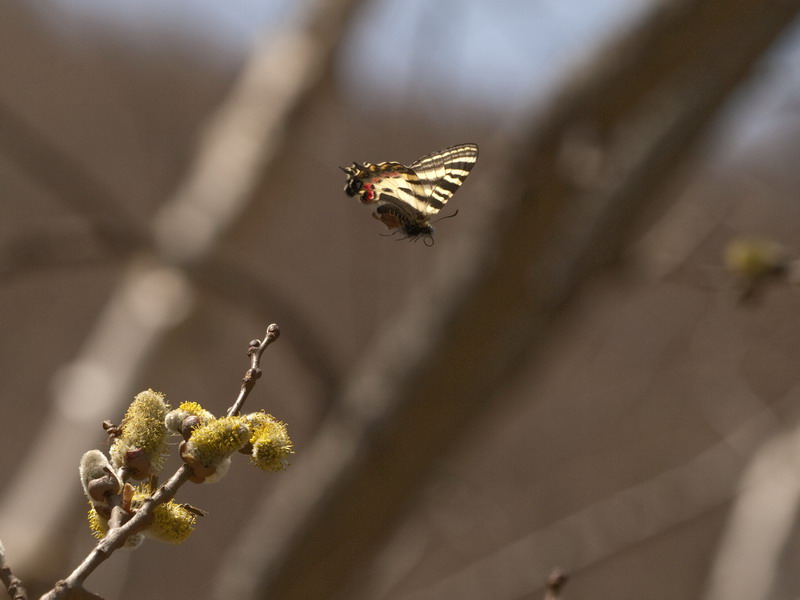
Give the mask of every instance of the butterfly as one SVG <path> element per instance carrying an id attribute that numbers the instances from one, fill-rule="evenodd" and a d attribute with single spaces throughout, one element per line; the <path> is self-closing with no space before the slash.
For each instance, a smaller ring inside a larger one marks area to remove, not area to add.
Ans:
<path id="1" fill-rule="evenodd" d="M 433 244 L 431 218 L 435 216 L 464 182 L 478 158 L 478 147 L 474 144 L 463 144 L 450 147 L 423 157 L 408 166 L 395 162 L 354 164 L 349 167 L 339 167 L 348 175 L 344 190 L 351 197 L 357 195 L 362 203 L 373 206 L 373 217 L 381 221 L 393 233 L 401 232 L 406 239 L 416 240 L 424 236 L 426 245 Z"/>

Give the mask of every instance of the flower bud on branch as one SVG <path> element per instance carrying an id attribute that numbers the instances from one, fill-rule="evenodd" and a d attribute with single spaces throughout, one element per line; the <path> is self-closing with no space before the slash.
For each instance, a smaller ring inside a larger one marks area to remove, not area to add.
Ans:
<path id="1" fill-rule="evenodd" d="M 123 480 L 129 477 L 136 480 L 144 480 L 152 474 L 157 474 L 162 469 L 165 458 L 167 431 L 164 421 L 169 407 L 161 393 L 149 389 L 137 395 L 129 407 L 119 429 L 119 435 L 111 447 L 111 456 L 113 467 L 123 470 Z"/>

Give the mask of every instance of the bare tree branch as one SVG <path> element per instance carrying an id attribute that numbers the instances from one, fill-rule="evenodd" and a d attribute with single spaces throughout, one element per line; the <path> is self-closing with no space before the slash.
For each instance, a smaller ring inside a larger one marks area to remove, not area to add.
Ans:
<path id="1" fill-rule="evenodd" d="M 83 584 L 89 575 L 117 550 L 123 547 L 131 536 L 143 531 L 153 522 L 154 510 L 159 506 L 172 500 L 183 485 L 191 479 L 194 474 L 192 467 L 188 464 L 183 464 L 166 483 L 158 487 L 144 502 L 142 507 L 128 520 L 120 519 L 122 508 L 118 503 L 112 510 L 112 516 L 109 520 L 109 531 L 84 560 L 66 579 L 59 581 L 51 591 L 42 596 L 42 600 L 62 600 L 74 597 L 96 597 L 92 593 L 85 590 Z M 227 416 L 238 414 L 261 374 L 260 363 L 264 350 L 279 337 L 279 327 L 275 324 L 270 324 L 263 340 L 255 339 L 249 343 L 248 354 L 251 360 L 251 366 L 246 372 L 240 392 L 232 408 L 227 412 Z M 8 589 L 21 589 L 20 582 L 8 572 L 9 577 Z M 5 564 L 3 547 L 0 543 L 0 577 L 6 574 L 3 570 Z M 204 513 L 189 505 L 183 505 L 195 514 Z"/>
<path id="2" fill-rule="evenodd" d="M 193 474 L 190 466 L 184 463 L 165 484 L 159 487 L 153 495 L 146 499 L 143 507 L 129 520 L 119 527 L 111 528 L 106 536 L 95 547 L 81 564 L 64 580 L 58 582 L 54 589 L 42 596 L 41 600 L 62 600 L 69 597 L 70 592 L 81 589 L 87 577 L 117 550 L 123 547 L 127 539 L 132 535 L 144 530 L 152 522 L 154 509 L 158 506 L 167 502 L 173 498 L 182 485 L 186 483 Z"/>
<path id="3" fill-rule="evenodd" d="M 0 544 L 0 582 L 2 582 L 12 599 L 13 600 L 27 600 L 28 596 L 26 591 L 20 579 L 14 575 L 7 563 L 5 549 L 1 541 Z"/>
<path id="4" fill-rule="evenodd" d="M 227 416 L 234 416 L 239 414 L 244 403 L 260 377 L 262 372 L 260 367 L 260 363 L 264 350 L 278 338 L 280 334 L 280 328 L 275 324 L 271 324 L 267 329 L 264 339 L 251 341 L 248 350 L 248 355 L 251 360 L 251 366 L 246 372 L 243 378 L 240 392 L 234 404 L 227 412 Z"/>
<path id="5" fill-rule="evenodd" d="M 50 228 L 44 228 L 24 235 L 10 236 L 0 242 L 0 282 L 5 283 L 17 277 L 27 276 L 48 269 L 63 269 L 104 264 L 117 255 L 109 253 L 108 248 L 89 229 L 89 225 L 85 222 L 78 224 L 71 220 Z"/>
<path id="6" fill-rule="evenodd" d="M 499 193 L 510 201 L 493 217 L 495 227 L 459 254 L 411 304 L 360 363 L 342 397 L 341 408 L 305 453 L 305 458 L 261 509 L 227 563 L 215 597 L 303 599 L 343 597 L 390 530 L 405 513 L 428 468 L 485 409 L 501 404 L 503 393 L 522 364 L 546 348 L 551 325 L 593 270 L 615 256 L 632 235 L 634 218 L 656 199 L 724 100 L 799 10 L 795 3 L 753 0 L 666 0 L 659 3 L 635 31 L 587 67 L 585 76 L 556 98 L 540 129 L 518 153 L 507 181 L 524 172 L 529 179 Z"/>
<path id="7" fill-rule="evenodd" d="M 561 597 L 561 593 L 568 580 L 568 577 L 566 573 L 560 569 L 555 568 L 548 577 L 546 584 L 544 600 L 559 600 Z"/>
<path id="8" fill-rule="evenodd" d="M 212 118 L 190 171 L 174 197 L 162 208 L 154 227 L 158 256 L 134 257 L 86 340 L 78 356 L 63 371 L 55 387 L 52 413 L 31 446 L 36 449 L 20 466 L 0 503 L 0 531 L 22 574 L 34 563 L 42 576 L 53 547 L 51 538 L 56 526 L 74 503 L 72 480 L 76 462 L 102 420 L 122 409 L 142 364 L 171 328 L 193 308 L 191 291 L 179 265 L 197 264 L 212 252 L 220 236 L 252 199 L 267 171 L 265 165 L 279 153 L 284 133 L 283 124 L 315 89 L 332 58 L 331 49 L 337 43 L 356 0 L 319 0 L 309 4 L 307 25 L 262 40 L 228 98 Z M 48 496 L 48 510 L 44 515 L 37 507 L 37 499 Z M 103 196 L 104 191 L 90 190 L 93 196 Z M 42 479 L 43 471 L 52 477 Z"/>
<path id="9" fill-rule="evenodd" d="M 211 293 L 235 306 L 253 311 L 260 316 L 266 308 L 270 314 L 280 315 L 280 321 L 285 330 L 292 333 L 287 343 L 303 365 L 320 382 L 320 386 L 327 391 L 322 400 L 322 412 L 330 407 L 334 391 L 340 386 L 342 368 L 335 362 L 335 354 L 317 330 L 289 299 L 282 295 L 280 289 L 243 266 L 241 261 L 222 252 L 210 256 L 200 264 L 187 266 L 187 271 L 195 283 L 203 290 Z"/>
<path id="10" fill-rule="evenodd" d="M 714 510 L 726 502 L 741 472 L 742 458 L 752 448 L 740 440 L 750 439 L 744 434 L 755 431 L 767 435 L 779 427 L 772 413 L 766 410 L 727 435 L 725 440 L 715 445 L 685 464 L 661 473 L 646 481 L 613 494 L 538 530 L 527 533 L 473 562 L 443 577 L 436 582 L 403 596 L 403 600 L 431 600 L 441 598 L 475 599 L 490 596 L 504 599 L 528 596 L 541 587 L 540 574 L 555 562 L 568 565 L 571 571 L 592 567 L 634 545 L 681 526 L 701 514 Z M 666 507 L 664 498 L 673 499 Z"/>
<path id="11" fill-rule="evenodd" d="M 184 267 L 186 274 L 202 291 L 214 294 L 239 309 L 250 310 L 260 317 L 266 308 L 270 313 L 278 314 L 292 334 L 287 343 L 300 362 L 320 383 L 320 387 L 327 391 L 321 402 L 321 413 L 330 407 L 334 390 L 339 387 L 341 369 L 333 360 L 334 354 L 324 342 L 320 334 L 297 309 L 292 303 L 281 295 L 280 291 L 243 265 L 241 261 L 223 252 L 214 252 L 201 262 Z M 55 227 L 0 241 L 0 282 L 7 282 L 16 277 L 29 276 L 44 270 L 97 266 L 107 264 L 110 257 L 103 239 L 114 232 L 103 232 L 102 238 L 97 238 L 84 222 L 67 221 Z M 102 229 L 102 223 L 92 223 L 92 230 Z"/>
<path id="12" fill-rule="evenodd" d="M 93 230 L 94 236 L 102 240 L 108 251 L 118 255 L 124 254 L 147 243 L 147 231 L 144 224 L 126 209 L 123 203 L 116 201 L 112 193 L 78 161 L 52 144 L 49 140 L 9 107 L 0 102 L 0 149 L 34 180 L 57 200 L 66 203 L 78 214 L 85 218 L 87 226 Z"/>

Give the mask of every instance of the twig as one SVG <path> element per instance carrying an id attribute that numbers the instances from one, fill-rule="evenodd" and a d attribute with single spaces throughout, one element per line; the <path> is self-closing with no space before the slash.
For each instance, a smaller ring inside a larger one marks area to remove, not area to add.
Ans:
<path id="1" fill-rule="evenodd" d="M 144 500 L 144 504 L 129 521 L 119 527 L 111 529 L 86 558 L 65 580 L 59 581 L 51 591 L 42 596 L 40 600 L 58 600 L 66 598 L 71 591 L 81 588 L 83 583 L 92 572 L 118 549 L 122 547 L 130 536 L 142 531 L 152 522 L 153 512 L 157 506 L 165 503 L 174 498 L 179 488 L 190 479 L 193 473 L 189 465 L 183 464 L 172 477 L 153 494 Z"/>
<path id="2" fill-rule="evenodd" d="M 144 501 L 143 506 L 126 522 L 124 511 L 118 501 L 114 507 L 109 521 L 110 529 L 106 536 L 100 541 L 86 558 L 67 578 L 56 583 L 55 587 L 40 600 L 63 600 L 76 590 L 82 590 L 83 583 L 92 572 L 118 549 L 122 547 L 131 536 L 144 530 L 152 523 L 155 508 L 173 499 L 180 487 L 192 478 L 193 472 L 191 465 L 183 464 L 171 478 Z M 276 323 L 268 326 L 263 342 L 257 339 L 250 342 L 248 351 L 251 361 L 251 366 L 245 374 L 239 395 L 233 406 L 228 411 L 228 416 L 237 415 L 247 397 L 261 375 L 260 363 L 264 350 L 279 337 L 280 331 Z M 19 581 L 8 570 L 8 574 L 14 581 L 5 585 L 11 590 L 11 585 Z M 5 565 L 2 554 L 0 554 L 0 568 Z M 6 571 L 0 571 L 0 575 L 5 583 Z M 19 600 L 28 600 L 23 594 Z"/>
<path id="3" fill-rule="evenodd" d="M 13 600 L 28 600 L 27 592 L 23 586 L 21 580 L 13 574 L 6 561 L 6 555 L 4 545 L 0 541 L 0 580 L 5 586 L 9 594 Z"/>
<path id="4" fill-rule="evenodd" d="M 293 116 L 305 114 L 298 109 L 326 95 L 323 80 L 337 56 L 332 47 L 344 37 L 348 17 L 362 0 L 318 0 L 305 4 L 307 17 L 301 27 L 284 29 L 277 37 L 270 31 L 253 52 L 231 92 L 209 121 L 187 173 L 173 196 L 159 210 L 151 231 L 158 240 L 153 255 L 133 258 L 71 363 L 63 369 L 66 374 L 55 388 L 53 415 L 63 406 L 75 406 L 72 395 L 81 397 L 81 406 L 87 406 L 66 429 L 58 418 L 46 421 L 29 447 L 38 449 L 19 462 L 14 479 L 5 488 L 0 509 L 0 528 L 15 551 L 15 562 L 20 573 L 41 564 L 41 553 L 53 549 L 52 534 L 70 515 L 73 507 L 68 485 L 56 485 L 50 477 L 37 484 L 41 472 L 72 478 L 74 466 L 68 462 L 107 413 L 123 406 L 133 379 L 173 326 L 195 307 L 185 279 L 174 267 L 200 263 L 217 249 L 218 240 L 256 197 L 271 171 L 267 166 L 281 156 Z M 140 239 L 126 235 L 114 241 L 122 252 L 139 247 Z M 73 167 L 67 163 L 38 169 L 37 173 L 59 172 L 68 177 Z M 95 373 L 114 373 L 106 385 L 98 386 Z M 50 508 L 44 516 L 38 506 L 43 493 L 48 495 Z M 128 226 L 133 218 L 108 219 L 103 221 Z M 4 133 L 0 146 L 8 150 L 5 122 L 0 123 Z M 89 189 L 86 193 L 105 199 L 107 194 Z M 146 319 L 136 313 L 146 301 Z M 38 157 L 38 146 L 33 145 L 28 157 Z M 76 199 L 84 198 L 81 186 L 76 184 Z M 10 143 L 19 146 L 15 136 Z"/>
<path id="5" fill-rule="evenodd" d="M 266 347 L 279 338 L 280 332 L 278 325 L 273 323 L 268 326 L 264 340 L 255 339 L 250 342 L 248 350 L 248 355 L 251 360 L 251 366 L 246 372 L 243 378 L 239 395 L 233 406 L 228 409 L 227 416 L 234 416 L 239 414 L 244 403 L 256 382 L 261 376 L 262 372 L 260 366 L 261 357 Z"/>
<path id="6" fill-rule="evenodd" d="M 262 314 L 264 306 L 270 306 L 270 312 L 281 314 L 281 325 L 292 331 L 291 339 L 286 341 L 291 345 L 292 351 L 303 365 L 319 382 L 320 387 L 328 391 L 321 400 L 322 412 L 333 403 L 333 390 L 338 389 L 344 368 L 339 355 L 330 347 L 329 342 L 310 321 L 309 315 L 298 309 L 297 304 L 284 295 L 283 290 L 276 288 L 271 282 L 248 267 L 240 257 L 221 250 L 210 256 L 201 264 L 187 266 L 187 273 L 203 292 L 211 293 L 240 310 L 245 309 L 256 315 Z"/>
<path id="7" fill-rule="evenodd" d="M 544 600 L 559 600 L 561 597 L 561 592 L 568 579 L 567 574 L 562 570 L 555 567 L 548 577 L 546 585 Z"/>

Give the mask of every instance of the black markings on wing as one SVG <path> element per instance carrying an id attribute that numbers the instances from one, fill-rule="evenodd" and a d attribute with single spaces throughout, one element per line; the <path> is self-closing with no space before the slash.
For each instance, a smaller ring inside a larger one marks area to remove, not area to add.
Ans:
<path id="1" fill-rule="evenodd" d="M 427 213 L 427 191 L 420 183 L 416 174 L 407 166 L 394 162 L 386 162 L 375 165 L 375 169 L 381 181 L 376 184 L 377 200 L 382 203 L 389 203 L 396 206 L 399 210 L 400 214 L 404 215 L 409 219 L 422 219 Z"/>
<path id="2" fill-rule="evenodd" d="M 440 210 L 464 182 L 478 158 L 478 147 L 474 144 L 464 144 L 448 148 L 421 158 L 408 167 L 413 173 L 417 182 L 415 193 L 415 208 L 423 214 L 432 215 Z"/>
<path id="3" fill-rule="evenodd" d="M 362 203 L 373 206 L 373 215 L 380 219 L 390 230 L 400 231 L 407 238 L 432 240 L 433 227 L 430 223 L 432 217 L 441 210 L 466 179 L 478 158 L 478 147 L 474 144 L 465 144 L 451 147 L 423 157 L 408 167 L 396 162 L 366 163 L 362 164 L 356 163 L 343 169 L 347 175 L 344 191 L 351 196 L 358 196 Z"/>

